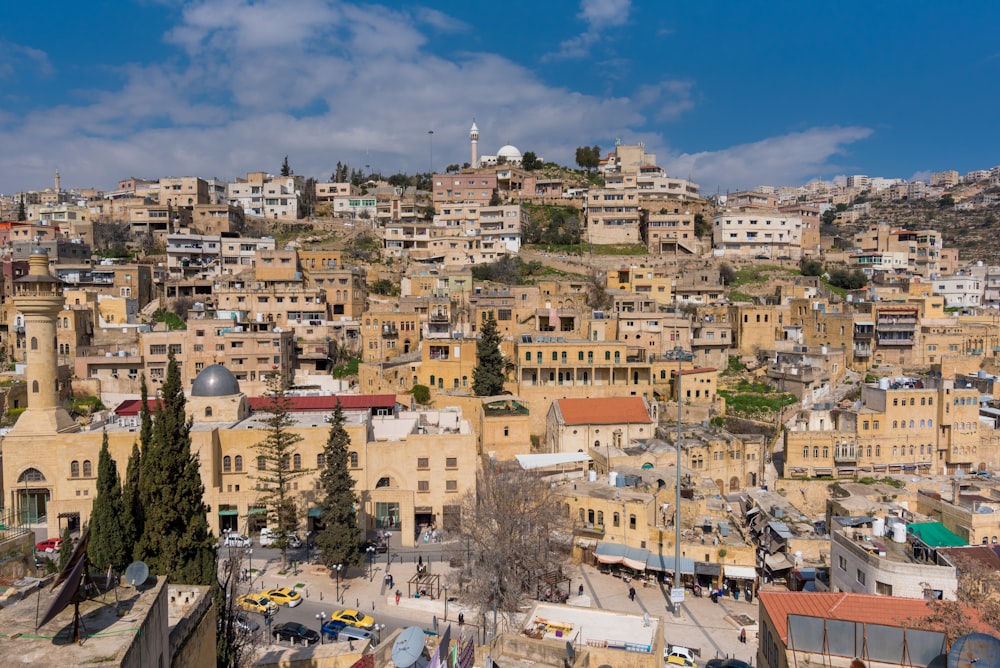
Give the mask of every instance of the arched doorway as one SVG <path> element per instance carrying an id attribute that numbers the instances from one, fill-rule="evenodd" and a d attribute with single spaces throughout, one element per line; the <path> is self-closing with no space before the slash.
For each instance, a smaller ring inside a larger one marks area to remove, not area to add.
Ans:
<path id="1" fill-rule="evenodd" d="M 20 474 L 17 480 L 17 488 L 18 510 L 22 524 L 33 524 L 40 523 L 47 514 L 47 502 L 50 497 L 50 489 L 40 486 L 46 482 L 46 478 L 38 469 L 28 468 Z"/>

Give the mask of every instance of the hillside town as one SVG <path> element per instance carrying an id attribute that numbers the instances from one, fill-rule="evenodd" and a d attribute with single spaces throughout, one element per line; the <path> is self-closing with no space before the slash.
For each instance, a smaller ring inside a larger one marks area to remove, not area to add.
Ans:
<path id="1" fill-rule="evenodd" d="M 831 646 L 832 629 L 901 639 L 872 661 L 926 667 L 971 631 L 1000 636 L 995 605 L 969 606 L 969 579 L 997 572 L 1000 560 L 1000 267 L 934 225 L 934 215 L 993 217 L 1000 208 L 1000 165 L 962 174 L 944 168 L 924 182 L 863 175 L 710 195 L 689 179 L 668 174 L 642 142 L 578 149 L 576 166 L 561 166 L 513 145 L 494 146 L 488 128 L 470 124 L 467 160 L 434 173 L 384 175 L 338 163 L 330 178 L 295 174 L 293 155 L 228 182 L 202 176 L 126 175 L 106 191 L 60 182 L 0 197 L 0 393 L 4 546 L 3 583 L 11 596 L 33 596 L 48 565 L 93 527 L 103 447 L 125 485 L 132 454 L 179 396 L 219 570 L 245 575 L 233 593 L 286 588 L 241 617 L 268 631 L 245 665 L 394 666 L 408 626 L 423 627 L 444 665 L 703 666 L 847 666 L 869 648 Z M 114 634 L 81 645 L 94 653 L 162 652 L 161 665 L 212 665 L 217 631 L 210 586 L 163 578 L 131 613 L 164 625 L 143 650 Z M 342 430 L 360 553 L 352 565 L 323 559 L 331 443 Z M 484 522 L 493 481 L 532 491 L 545 511 L 535 519 L 522 506 Z M 337 619 L 293 617 L 341 591 Z M 27 636 L 35 620 L 14 605 L 0 616 Z M 276 455 L 261 445 L 283 429 L 295 439 Z M 504 563 L 531 551 L 539 558 L 507 576 Z M 942 626 L 943 605 L 965 621 Z M 992 574 L 979 596 L 1000 597 Z M 881 217 L 903 206 L 926 216 Z M 21 643 L 25 658 L 52 647 Z M 272 602 L 283 628 L 272 631 Z M 409 613 L 411 624 L 383 620 Z"/>

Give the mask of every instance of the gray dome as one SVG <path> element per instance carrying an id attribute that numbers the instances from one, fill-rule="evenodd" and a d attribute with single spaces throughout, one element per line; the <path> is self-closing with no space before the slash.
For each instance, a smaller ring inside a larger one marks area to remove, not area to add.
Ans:
<path id="1" fill-rule="evenodd" d="M 205 368 L 200 372 L 192 383 L 191 396 L 196 397 L 219 397 L 240 394 L 239 383 L 233 374 L 226 368 L 218 363 Z"/>

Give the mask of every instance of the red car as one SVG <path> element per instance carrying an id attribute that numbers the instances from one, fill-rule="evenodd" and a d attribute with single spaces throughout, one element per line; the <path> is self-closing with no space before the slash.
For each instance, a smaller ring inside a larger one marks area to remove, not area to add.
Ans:
<path id="1" fill-rule="evenodd" d="M 47 552 L 55 552 L 60 549 L 62 542 L 62 538 L 52 538 L 36 543 L 35 549 L 38 551 Z"/>

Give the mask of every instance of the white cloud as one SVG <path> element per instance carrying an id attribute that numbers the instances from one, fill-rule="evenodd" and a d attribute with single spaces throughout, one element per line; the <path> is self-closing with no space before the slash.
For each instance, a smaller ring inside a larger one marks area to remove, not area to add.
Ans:
<path id="1" fill-rule="evenodd" d="M 609 28 L 619 27 L 628 22 L 631 9 L 631 0 L 581 0 L 578 17 L 587 24 L 587 28 L 583 33 L 562 41 L 557 52 L 544 56 L 542 60 L 559 59 L 574 59 L 586 57 L 605 31 Z"/>
<path id="2" fill-rule="evenodd" d="M 18 70 L 27 67 L 35 74 L 46 76 L 53 74 L 53 67 L 46 52 L 27 46 L 0 40 L 0 80 L 13 76 Z"/>
<path id="3" fill-rule="evenodd" d="M 872 129 L 861 127 L 815 127 L 814 128 L 715 151 L 670 155 L 665 158 L 658 154 L 661 163 L 670 175 L 689 177 L 699 184 L 704 194 L 713 194 L 717 188 L 735 190 L 764 184 L 773 185 L 804 183 L 811 177 L 843 168 L 835 163 L 834 159 L 845 154 L 846 146 L 869 137 L 872 133 Z"/>

